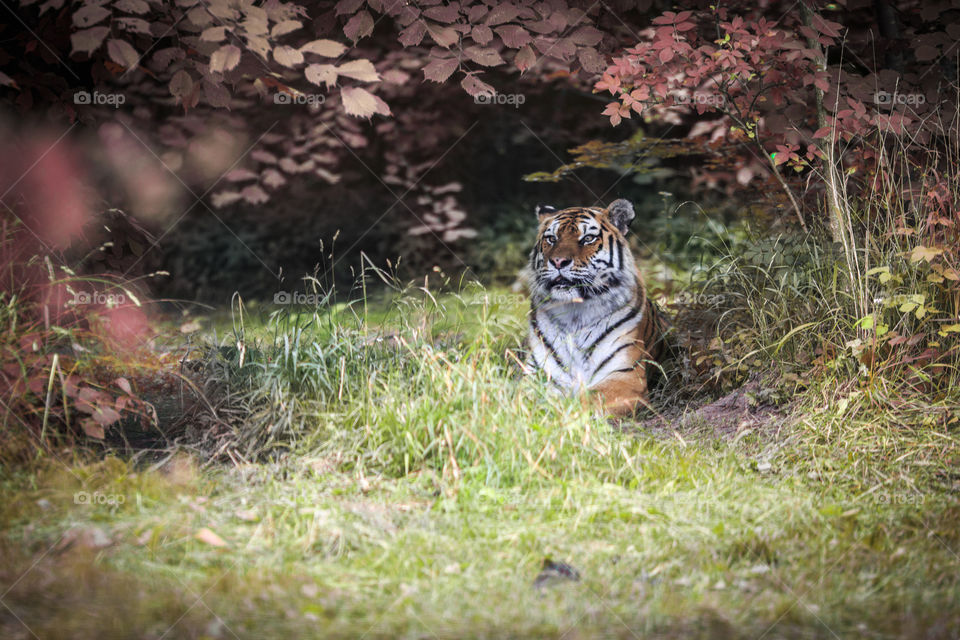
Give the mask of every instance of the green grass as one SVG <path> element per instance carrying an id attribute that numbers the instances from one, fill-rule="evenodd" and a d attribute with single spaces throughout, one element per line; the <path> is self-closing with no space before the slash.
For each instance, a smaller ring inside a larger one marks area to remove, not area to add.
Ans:
<path id="1" fill-rule="evenodd" d="M 249 463 L 213 466 L 178 455 L 157 469 L 137 468 L 116 459 L 63 465 L 49 458 L 28 469 L 3 469 L 1 576 L 0 636 L 41 638 L 502 637 L 955 638 L 960 628 L 960 510 L 950 464 L 957 459 L 956 433 L 945 426 L 921 429 L 877 422 L 860 400 L 851 401 L 843 414 L 808 395 L 803 413 L 766 432 L 734 440 L 711 433 L 710 424 L 675 432 L 611 425 L 577 401 L 549 393 L 541 380 L 518 377 L 510 352 L 522 335 L 524 303 L 503 290 L 470 290 L 458 296 L 409 291 L 371 309 L 342 305 L 263 321 L 255 308 L 208 362 L 209 371 L 250 414 L 229 442 Z M 571 564 L 583 578 L 541 590 L 532 587 L 545 557 Z M 78 491 L 109 497 L 114 504 L 76 504 Z M 227 543 L 220 548 L 196 537 L 206 527 Z"/>

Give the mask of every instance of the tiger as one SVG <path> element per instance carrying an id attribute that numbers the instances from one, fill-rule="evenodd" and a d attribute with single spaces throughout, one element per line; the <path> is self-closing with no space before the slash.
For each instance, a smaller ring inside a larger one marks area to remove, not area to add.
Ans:
<path id="1" fill-rule="evenodd" d="M 657 372 L 656 362 L 665 355 L 664 336 L 669 324 L 655 303 L 649 298 L 625 237 L 635 214 L 632 204 L 626 199 L 617 199 L 607 207 L 576 207 L 559 210 L 550 206 L 537 206 L 536 213 L 539 223 L 537 241 L 531 253 L 526 279 L 530 296 L 527 372 L 544 371 L 553 384 L 566 392 L 589 391 L 608 413 L 620 417 L 629 416 L 641 406 L 648 406 L 648 375 Z"/>

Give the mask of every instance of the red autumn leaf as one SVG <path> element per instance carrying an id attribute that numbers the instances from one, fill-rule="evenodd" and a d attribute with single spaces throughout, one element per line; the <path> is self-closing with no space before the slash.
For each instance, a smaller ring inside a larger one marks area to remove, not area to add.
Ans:
<path id="1" fill-rule="evenodd" d="M 531 67 L 536 63 L 536 57 L 532 49 L 528 44 L 519 49 L 514 58 L 514 64 L 522 73 Z"/>
<path id="2" fill-rule="evenodd" d="M 813 138 L 816 139 L 827 138 L 825 137 L 829 136 L 832 130 L 828 125 L 817 130 L 813 134 Z"/>
<path id="3" fill-rule="evenodd" d="M 454 72 L 459 66 L 459 62 L 457 58 L 448 58 L 444 59 L 435 59 L 429 64 L 425 66 L 423 70 L 425 79 L 435 82 L 445 82 Z"/>
<path id="4" fill-rule="evenodd" d="M 532 39 L 529 33 L 522 27 L 515 25 L 505 25 L 496 28 L 495 31 L 501 38 L 504 44 L 511 48 L 518 48 L 528 44 Z"/>
<path id="5" fill-rule="evenodd" d="M 488 26 L 482 25 L 476 25 L 471 32 L 471 37 L 477 44 L 484 45 L 490 42 L 493 38 L 493 31 Z"/>
<path id="6" fill-rule="evenodd" d="M 105 436 L 105 432 L 103 427 L 91 418 L 85 418 L 80 421 L 81 428 L 87 436 L 98 439 L 103 439 Z"/>
<path id="7" fill-rule="evenodd" d="M 121 415 L 113 408 L 109 406 L 104 406 L 102 405 L 97 407 L 97 409 L 91 416 L 96 423 L 102 427 L 107 427 L 117 422 L 121 419 Z"/>
<path id="8" fill-rule="evenodd" d="M 355 43 L 362 38 L 371 35 L 374 27 L 374 20 L 368 11 L 364 10 L 354 15 L 344 26 L 343 31 L 346 36 Z"/>
<path id="9" fill-rule="evenodd" d="M 416 20 L 401 31 L 399 38 L 400 43 L 405 47 L 414 46 L 418 45 L 422 41 L 427 29 L 426 25 L 423 20 Z"/>
<path id="10" fill-rule="evenodd" d="M 457 20 L 459 16 L 459 9 L 457 3 L 441 6 L 435 6 L 425 10 L 422 15 L 438 22 L 447 23 L 451 23 Z"/>
<path id="11" fill-rule="evenodd" d="M 825 20 L 825 19 L 814 12 L 811 19 L 812 26 L 818 31 L 823 34 L 832 37 L 841 37 L 841 32 L 840 30 L 844 28 L 841 24 Z"/>
<path id="12" fill-rule="evenodd" d="M 470 96 L 475 97 L 482 94 L 491 96 L 496 94 L 495 89 L 490 85 L 480 80 L 473 74 L 468 74 L 461 82 L 462 87 Z"/>
<path id="13" fill-rule="evenodd" d="M 504 62 L 501 56 L 495 49 L 489 48 L 484 48 L 473 46 L 464 49 L 464 54 L 472 61 L 482 66 L 496 66 Z"/>

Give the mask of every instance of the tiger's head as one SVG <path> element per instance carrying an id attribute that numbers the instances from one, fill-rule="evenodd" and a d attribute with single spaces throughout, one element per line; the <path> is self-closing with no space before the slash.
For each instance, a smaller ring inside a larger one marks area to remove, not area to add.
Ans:
<path id="1" fill-rule="evenodd" d="M 606 207 L 579 207 L 557 210 L 552 207 L 538 206 L 536 211 L 539 221 L 539 233 L 530 260 L 531 276 L 530 280 L 531 296 L 535 305 L 551 301 L 557 303 L 576 303 L 602 298 L 613 304 L 621 303 L 631 297 L 639 280 L 625 235 L 635 215 L 632 203 L 619 198 Z"/>

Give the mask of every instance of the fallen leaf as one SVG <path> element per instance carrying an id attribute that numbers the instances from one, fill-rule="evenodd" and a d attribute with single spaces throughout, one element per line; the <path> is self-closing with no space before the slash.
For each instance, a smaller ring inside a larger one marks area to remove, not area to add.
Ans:
<path id="1" fill-rule="evenodd" d="M 208 528 L 204 527 L 195 534 L 196 539 L 204 543 L 218 548 L 227 547 L 228 543 L 225 541 L 217 534 Z"/>

